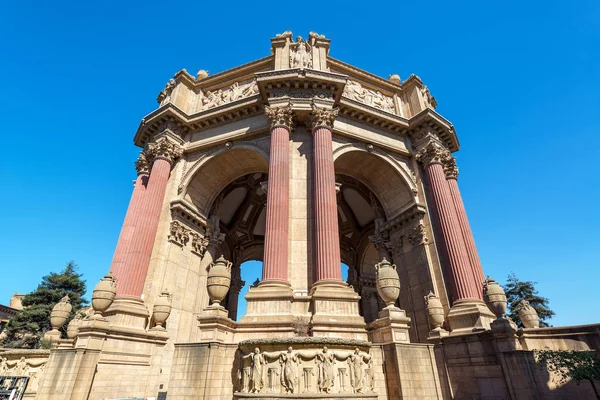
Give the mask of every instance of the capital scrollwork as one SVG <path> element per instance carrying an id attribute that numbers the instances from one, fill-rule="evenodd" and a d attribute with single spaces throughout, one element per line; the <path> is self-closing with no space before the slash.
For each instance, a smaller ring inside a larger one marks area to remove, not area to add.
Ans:
<path id="1" fill-rule="evenodd" d="M 419 151 L 417 153 L 415 157 L 421 163 L 426 166 L 431 164 L 438 163 L 443 165 L 448 159 L 452 157 L 450 152 L 442 145 L 438 143 L 432 141 Z"/>
<path id="2" fill-rule="evenodd" d="M 293 112 L 292 108 L 288 106 L 284 107 L 271 107 L 265 106 L 265 112 L 270 122 L 271 129 L 280 126 L 286 127 L 289 130 L 291 130 L 293 126 Z"/>
<path id="3" fill-rule="evenodd" d="M 410 231 L 408 237 L 408 241 L 412 246 L 416 246 L 428 243 L 428 239 L 426 233 L 425 226 L 421 222 Z"/>
<path id="4" fill-rule="evenodd" d="M 314 130 L 320 127 L 324 127 L 332 130 L 335 119 L 339 112 L 339 108 L 329 109 L 319 107 L 313 104 L 311 113 L 309 117 L 312 130 Z"/>
<path id="5" fill-rule="evenodd" d="M 447 158 L 443 164 L 444 171 L 447 179 L 453 179 L 457 180 L 458 178 L 458 174 L 459 170 L 456 164 L 456 158 L 451 156 Z"/>
<path id="6" fill-rule="evenodd" d="M 155 142 L 150 144 L 148 151 L 149 154 L 153 160 L 162 159 L 167 161 L 172 164 L 174 160 L 181 156 L 182 152 L 181 147 L 165 137 L 161 137 Z"/>
<path id="7" fill-rule="evenodd" d="M 142 151 L 139 156 L 135 163 L 135 167 L 137 171 L 138 175 L 148 175 L 149 173 L 149 164 L 146 152 Z"/>
<path id="8" fill-rule="evenodd" d="M 168 239 L 170 241 L 181 246 L 185 246 L 189 239 L 190 231 L 177 221 L 172 221 L 170 225 L 170 231 Z"/>

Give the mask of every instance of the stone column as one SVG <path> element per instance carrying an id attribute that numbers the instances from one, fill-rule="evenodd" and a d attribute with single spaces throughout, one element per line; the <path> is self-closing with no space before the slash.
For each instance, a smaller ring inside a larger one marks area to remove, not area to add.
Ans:
<path id="1" fill-rule="evenodd" d="M 143 290 L 156 234 L 161 210 L 170 173 L 172 163 L 181 153 L 181 148 L 164 137 L 149 146 L 149 153 L 153 159 L 152 166 L 147 188 L 144 194 L 143 209 L 139 216 L 130 248 L 125 257 L 125 266 L 120 276 L 115 274 L 118 280 L 117 289 L 117 296 L 141 297 Z"/>
<path id="2" fill-rule="evenodd" d="M 289 285 L 288 278 L 289 212 L 289 137 L 292 126 L 292 110 L 290 106 L 273 108 L 269 107 L 264 108 L 271 125 L 271 139 L 266 210 L 266 223 L 262 282 L 267 283 L 277 282 Z"/>
<path id="3" fill-rule="evenodd" d="M 456 165 L 456 160 L 453 156 L 445 161 L 444 169 L 452 198 L 461 229 L 467 252 L 471 265 L 475 281 L 481 287 L 485 278 L 482 267 L 468 219 L 463 201 L 459 190 L 457 181 L 458 177 L 458 169 Z M 479 299 L 483 299 L 482 294 L 482 290 L 478 290 Z"/>
<path id="4" fill-rule="evenodd" d="M 417 160 L 422 163 L 431 188 L 432 202 L 437 211 L 442 235 L 442 244 L 446 251 L 449 264 L 447 269 L 450 288 L 453 297 L 452 308 L 447 317 L 453 333 L 460 333 L 477 328 L 489 328 L 489 324 L 494 318 L 480 298 L 481 287 L 475 280 L 457 214 L 444 171 L 443 162 L 450 157 L 449 151 L 436 141 L 431 141 L 416 154 Z"/>
<path id="5" fill-rule="evenodd" d="M 126 256 L 130 249 L 136 225 L 139 221 L 140 216 L 143 211 L 143 203 L 149 175 L 149 167 L 145 152 L 141 152 L 136 164 L 136 168 L 138 175 L 126 214 L 114 254 L 110 270 L 116 276 L 126 276 L 127 272 L 127 267 L 125 262 Z"/>
<path id="6" fill-rule="evenodd" d="M 341 281 L 341 262 L 339 238 L 335 175 L 333 157 L 332 132 L 333 123 L 338 113 L 338 109 L 326 109 L 313 106 L 313 110 L 311 114 L 311 121 L 313 136 L 314 160 L 315 236 L 316 264 L 316 281 Z"/>

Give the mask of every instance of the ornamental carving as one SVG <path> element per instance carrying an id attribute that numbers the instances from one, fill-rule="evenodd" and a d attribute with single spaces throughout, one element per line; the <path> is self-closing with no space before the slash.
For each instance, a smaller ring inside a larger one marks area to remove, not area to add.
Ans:
<path id="1" fill-rule="evenodd" d="M 256 80 L 250 82 L 241 84 L 238 82 L 233 83 L 229 88 L 212 91 L 206 91 L 203 95 L 202 103 L 203 105 L 203 109 L 210 109 L 231 102 L 254 95 L 259 93 L 258 86 Z"/>
<path id="2" fill-rule="evenodd" d="M 251 352 L 240 357 L 236 392 L 251 393 L 324 394 L 330 394 L 337 393 L 341 394 L 374 392 L 374 368 L 371 355 L 356 348 L 353 352 L 337 350 L 331 350 L 325 347 L 319 350 L 304 350 L 296 351 L 291 346 L 285 351 L 263 352 L 257 347 Z"/>
<path id="3" fill-rule="evenodd" d="M 42 381 L 47 361 L 45 360 L 37 362 L 21 357 L 17 360 L 6 357 L 0 357 L 0 376 L 7 376 L 14 377 L 15 382 L 12 382 L 13 386 L 17 389 L 15 394 L 18 396 L 22 394 L 21 390 L 23 382 L 16 382 L 20 379 L 24 379 L 24 377 L 29 377 L 29 381 L 27 385 L 27 392 L 37 392 L 39 385 Z"/>
<path id="4" fill-rule="evenodd" d="M 162 106 L 170 102 L 171 100 L 171 95 L 176 85 L 176 81 L 174 79 L 170 79 L 165 86 L 165 88 L 160 92 L 158 97 L 157 100 L 160 106 Z"/>
<path id="5" fill-rule="evenodd" d="M 358 101 L 366 105 L 391 113 L 396 113 L 393 98 L 384 94 L 377 90 L 377 91 L 365 88 L 359 83 L 349 79 L 345 87 L 342 96 Z"/>
<path id="6" fill-rule="evenodd" d="M 149 173 L 149 165 L 147 157 L 145 151 L 141 151 L 139 156 L 138 159 L 135 163 L 135 167 L 137 171 L 138 175 L 148 175 Z"/>
<path id="7" fill-rule="evenodd" d="M 203 256 L 206 250 L 206 248 L 208 244 L 208 240 L 198 234 L 199 233 L 192 232 L 191 235 L 192 239 L 191 242 L 192 252 L 200 256 Z"/>
<path id="8" fill-rule="evenodd" d="M 165 137 L 160 137 L 156 142 L 149 145 L 148 154 L 154 160 L 158 159 L 162 159 L 167 161 L 172 164 L 175 159 L 181 156 L 182 150 L 180 146 L 174 143 Z"/>
<path id="9" fill-rule="evenodd" d="M 422 244 L 426 244 L 428 241 L 426 234 L 425 226 L 421 223 L 419 223 L 416 227 L 412 228 L 407 238 L 409 242 L 412 246 L 417 246 Z"/>
<path id="10" fill-rule="evenodd" d="M 457 180 L 459 170 L 456 164 L 456 158 L 451 156 L 445 160 L 445 161 L 443 165 L 445 174 L 447 179 L 453 179 Z"/>
<path id="11" fill-rule="evenodd" d="M 312 47 L 300 36 L 296 36 L 296 42 L 290 45 L 290 64 L 291 68 L 312 68 Z"/>
<path id="12" fill-rule="evenodd" d="M 313 104 L 311 113 L 309 117 L 312 130 L 314 130 L 320 127 L 325 127 L 329 129 L 333 128 L 334 121 L 338 114 L 339 109 L 327 109 L 319 107 Z"/>
<path id="13" fill-rule="evenodd" d="M 434 97 L 431 95 L 429 90 L 427 86 L 423 86 L 420 90 L 426 107 L 429 108 L 435 109 L 437 107 L 437 103 Z"/>
<path id="14" fill-rule="evenodd" d="M 191 232 L 180 223 L 177 221 L 172 221 L 170 225 L 170 232 L 168 238 L 169 241 L 179 245 L 183 247 L 187 244 Z"/>
<path id="15" fill-rule="evenodd" d="M 293 126 L 293 112 L 291 107 L 271 107 L 265 106 L 265 111 L 266 115 L 269 120 L 271 128 L 272 130 L 276 127 L 281 126 L 288 128 L 288 130 L 291 130 Z"/>
<path id="16" fill-rule="evenodd" d="M 451 156 L 450 152 L 442 145 L 432 141 L 429 143 L 416 154 L 416 159 L 424 165 L 426 166 L 431 164 L 438 163 L 443 165 Z"/>

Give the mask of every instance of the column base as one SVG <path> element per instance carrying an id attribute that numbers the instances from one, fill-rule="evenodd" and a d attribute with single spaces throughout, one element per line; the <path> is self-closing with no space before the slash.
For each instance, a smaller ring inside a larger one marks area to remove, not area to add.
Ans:
<path id="1" fill-rule="evenodd" d="M 450 334 L 452 335 L 468 333 L 490 329 L 490 324 L 496 317 L 488 308 L 482 300 L 474 299 L 463 299 L 454 302 L 448 314 L 447 319 L 450 329 Z"/>
<path id="2" fill-rule="evenodd" d="M 109 308 L 102 315 L 107 319 L 111 326 L 122 327 L 130 329 L 145 331 L 148 324 L 148 321 L 150 314 L 143 300 L 139 297 L 121 296 L 123 297 L 116 297 Z"/>
<path id="3" fill-rule="evenodd" d="M 327 281 L 323 280 L 314 284 L 310 292 L 313 314 L 311 321 L 311 330 L 312 336 L 321 337 L 339 337 L 352 339 L 367 340 L 368 338 L 365 320 L 359 313 L 359 303 L 360 297 L 352 288 L 342 281 Z"/>
<path id="4" fill-rule="evenodd" d="M 430 331 L 427 340 L 435 343 L 440 341 L 443 338 L 449 336 L 450 333 L 446 330 L 440 327 Z"/>
<path id="5" fill-rule="evenodd" d="M 228 311 L 223 307 L 219 305 L 211 305 L 204 309 L 203 310 L 202 314 L 197 317 L 199 323 L 198 327 L 200 331 L 199 342 L 211 342 L 216 341 L 218 342 L 229 343 L 234 341 L 235 328 L 236 323 L 228 317 Z"/>
<path id="6" fill-rule="evenodd" d="M 366 326 L 369 331 L 369 340 L 375 343 L 387 343 L 391 342 L 396 343 L 410 343 L 409 331 L 411 319 L 407 317 L 405 311 L 397 307 L 386 307 L 378 313 L 379 318 Z"/>

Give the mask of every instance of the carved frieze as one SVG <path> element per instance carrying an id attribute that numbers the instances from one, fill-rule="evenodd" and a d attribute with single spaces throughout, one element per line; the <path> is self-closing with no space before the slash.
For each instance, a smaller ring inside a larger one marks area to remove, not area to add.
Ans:
<path id="1" fill-rule="evenodd" d="M 411 229 L 410 233 L 409 233 L 407 238 L 409 243 L 413 246 L 417 246 L 422 244 L 426 244 L 429 240 L 426 235 L 426 230 L 424 224 L 420 222 L 418 225 Z"/>
<path id="2" fill-rule="evenodd" d="M 332 130 L 335 119 L 338 115 L 339 109 L 328 109 L 317 106 L 313 104 L 312 111 L 309 116 L 312 130 L 314 130 L 319 127 L 325 127 Z"/>
<path id="3" fill-rule="evenodd" d="M 435 99 L 431 94 L 427 86 L 423 86 L 420 90 L 426 107 L 434 109 L 437 107 L 437 103 Z"/>
<path id="4" fill-rule="evenodd" d="M 176 85 L 176 81 L 174 79 L 170 79 L 165 86 L 165 87 L 159 94 L 157 100 L 160 106 L 162 106 L 170 102 L 171 100 L 171 95 Z"/>
<path id="5" fill-rule="evenodd" d="M 192 232 L 191 235 L 192 239 L 191 242 L 192 252 L 202 257 L 204 254 L 206 250 L 206 248 L 208 244 L 208 240 L 198 234 L 199 233 Z"/>
<path id="6" fill-rule="evenodd" d="M 235 82 L 229 87 L 225 89 L 220 89 L 213 91 L 206 91 L 203 95 L 202 103 L 204 110 L 220 106 L 224 104 L 260 93 L 255 79 L 253 81 L 246 83 Z"/>
<path id="7" fill-rule="evenodd" d="M 183 247 L 188 243 L 191 231 L 185 227 L 177 221 L 172 221 L 170 225 L 170 230 L 168 238 L 169 241 Z"/>
<path id="8" fill-rule="evenodd" d="M 391 113 L 396 114 L 393 98 L 385 95 L 379 91 L 364 88 L 360 83 L 349 79 L 344 89 L 343 96 L 360 102 L 366 105 Z"/>
<path id="9" fill-rule="evenodd" d="M 293 112 L 291 107 L 271 107 L 265 106 L 265 112 L 270 122 L 271 129 L 276 127 L 281 126 L 288 128 L 288 130 L 291 130 L 293 126 Z"/>
<path id="10" fill-rule="evenodd" d="M 295 99 L 311 99 L 315 98 L 322 99 L 333 99 L 334 95 L 333 91 L 329 90 L 316 89 L 308 88 L 274 88 L 270 90 L 270 97 L 275 98 L 285 97 L 289 97 Z"/>

